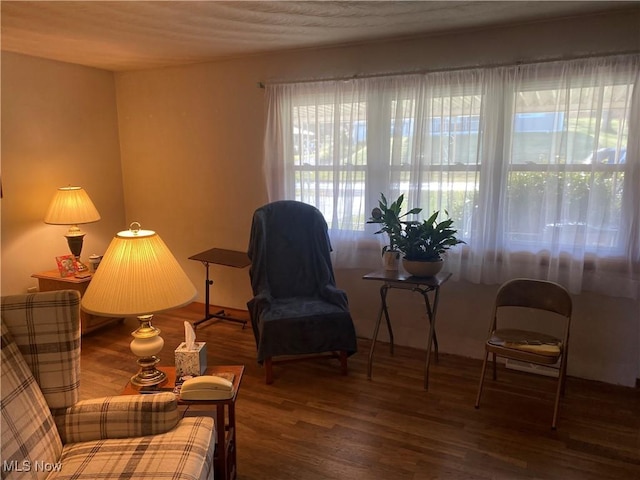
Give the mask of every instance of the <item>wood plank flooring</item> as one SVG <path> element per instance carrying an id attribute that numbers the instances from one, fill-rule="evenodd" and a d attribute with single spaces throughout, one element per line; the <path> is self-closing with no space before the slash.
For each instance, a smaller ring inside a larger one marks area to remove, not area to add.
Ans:
<path id="1" fill-rule="evenodd" d="M 257 364 L 252 327 L 216 320 L 198 327 L 197 340 L 207 342 L 208 364 L 243 364 L 247 367 L 237 402 L 238 480 L 289 479 L 314 480 L 339 479 L 387 480 L 468 479 L 560 479 L 565 480 L 640 479 L 640 389 L 621 387 L 569 377 L 556 432 L 550 429 L 555 383 L 547 378 L 499 368 L 497 383 L 488 377 L 480 410 L 473 409 L 481 365 L 480 361 L 441 353 L 438 364 L 432 361 L 429 392 L 423 390 L 424 351 L 399 346 L 392 357 L 386 344 L 377 344 L 371 382 L 366 375 L 369 340 L 359 339 L 359 352 L 349 359 L 349 376 L 340 376 L 338 360 L 318 360 L 274 366 L 274 385 L 265 385 L 263 368 Z M 135 358 L 129 350 L 130 334 L 137 326 L 137 320 L 131 319 L 83 336 L 81 390 L 82 398 L 118 394 L 135 371 Z M 157 315 L 153 323 L 161 329 L 165 343 L 160 364 L 173 365 L 173 349 L 184 339 L 183 320 L 192 322 L 202 317 L 203 306 L 194 305 L 167 314 Z"/>

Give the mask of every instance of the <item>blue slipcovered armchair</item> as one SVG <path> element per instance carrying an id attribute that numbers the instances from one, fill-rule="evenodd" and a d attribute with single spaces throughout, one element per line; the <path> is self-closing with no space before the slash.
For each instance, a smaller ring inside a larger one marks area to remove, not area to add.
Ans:
<path id="1" fill-rule="evenodd" d="M 340 359 L 343 374 L 347 374 L 347 357 L 357 351 L 356 335 L 345 292 L 336 287 L 330 255 L 331 248 L 326 223 L 320 211 L 311 205 L 295 201 L 278 201 L 266 205 L 256 210 L 253 217 L 248 254 L 252 262 L 250 276 L 254 298 L 247 303 L 257 346 L 258 363 L 264 364 L 267 385 L 273 382 L 272 363 L 281 363 L 292 359 L 273 359 L 279 356 L 295 356 L 297 360 L 302 356 L 332 356 Z"/>

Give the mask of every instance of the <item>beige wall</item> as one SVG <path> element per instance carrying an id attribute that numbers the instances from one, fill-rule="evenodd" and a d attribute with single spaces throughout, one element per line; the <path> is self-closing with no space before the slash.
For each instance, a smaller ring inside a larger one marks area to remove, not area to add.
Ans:
<path id="1" fill-rule="evenodd" d="M 2 164 L 2 256 L 1 275 L 3 295 L 21 293 L 38 283 L 29 276 L 33 273 L 56 268 L 55 256 L 70 253 L 64 236 L 68 227 L 43 224 L 43 217 L 57 188 L 71 184 L 85 187 L 101 215 L 102 221 L 80 227 L 86 232 L 83 254 L 85 260 L 94 252 L 104 252 L 114 233 L 124 225 L 124 204 L 117 123 L 114 75 L 110 72 L 2 52 L 1 76 L 2 98 L 2 131 L 1 142 Z"/>
<path id="2" fill-rule="evenodd" d="M 577 21 L 551 22 L 420 39 L 341 48 L 300 51 L 159 70 L 116 74 L 127 218 L 136 219 L 160 232 L 182 263 L 204 298 L 204 269 L 200 264 L 184 260 L 191 254 L 214 246 L 243 250 L 247 247 L 252 211 L 266 201 L 261 162 L 264 125 L 264 91 L 256 87 L 259 81 L 288 81 L 514 62 L 593 53 L 620 52 L 639 49 L 636 20 L 626 15 L 584 18 Z M 570 374 L 631 385 L 639 374 L 639 303 L 584 294 L 576 297 L 576 316 Z M 480 357 L 488 320 L 486 316 L 496 287 L 451 282 L 443 289 L 438 332 L 442 351 Z M 364 270 L 337 270 L 339 285 L 347 290 L 359 336 L 370 336 L 377 311 L 378 285 L 360 280 Z M 391 295 L 396 339 L 400 344 L 424 347 L 426 339 L 424 307 L 419 296 L 394 291 Z M 246 270 L 212 266 L 212 303 L 242 308 L 251 295 Z"/>
<path id="3" fill-rule="evenodd" d="M 264 91 L 256 86 L 259 81 L 288 81 L 526 61 L 576 55 L 639 50 L 636 19 L 622 14 L 559 22 L 548 22 L 396 42 L 258 56 L 184 67 L 115 74 L 123 182 L 113 188 L 123 188 L 125 221 L 140 221 L 144 227 L 156 230 L 170 247 L 198 289 L 200 302 L 204 299 L 204 268 L 199 263 L 187 260 L 188 256 L 214 246 L 242 250 L 247 247 L 252 211 L 266 201 L 261 161 L 264 126 Z M 585 294 L 574 297 L 576 314 L 569 374 L 632 386 L 638 374 L 640 361 L 639 302 Z M 477 357 L 481 354 L 491 301 L 497 287 L 450 282 L 442 291 L 438 333 L 442 351 Z M 360 280 L 364 270 L 337 270 L 338 284 L 347 291 L 359 336 L 370 336 L 377 311 L 378 285 Z M 391 301 L 397 343 L 424 348 L 426 337 L 424 308 L 417 295 L 393 291 Z M 247 271 L 212 265 L 212 304 L 243 308 L 251 295 Z M 20 225 L 17 218 L 5 225 L 35 237 L 48 226 L 38 224 L 38 211 L 30 225 Z M 39 253 L 35 238 L 27 251 L 44 265 L 52 255 Z M 100 206 L 104 221 L 87 227 L 88 241 L 106 236 L 88 229 L 106 226 L 106 214 Z M 122 223 L 122 210 L 113 209 L 109 232 L 116 232 Z M 100 175 L 92 165 L 83 165 L 82 172 L 88 182 Z M 49 64 L 28 62 L 34 74 L 46 73 Z M 11 86 L 26 102 L 30 95 L 15 81 Z M 98 101 L 113 95 L 112 87 L 103 84 Z M 14 261 L 11 267 L 22 269 L 21 279 L 37 266 L 26 268 Z M 6 64 L 13 69 L 28 60 L 14 58 Z M 5 65 L 3 60 L 3 144 L 4 139 Z M 5 238 L 3 234 L 3 278 L 5 271 Z M 27 168 L 14 166 L 19 174 L 27 174 Z M 112 160 L 115 169 L 119 169 L 116 152 Z M 100 181 L 95 194 L 105 193 Z M 65 242 L 53 234 L 52 241 Z M 74 138 L 67 133 L 65 142 Z M 63 81 L 60 90 L 67 91 Z"/>

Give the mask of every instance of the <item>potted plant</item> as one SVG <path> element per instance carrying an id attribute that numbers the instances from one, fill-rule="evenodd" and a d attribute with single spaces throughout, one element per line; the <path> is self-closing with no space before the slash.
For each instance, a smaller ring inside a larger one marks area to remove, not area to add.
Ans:
<path id="1" fill-rule="evenodd" d="M 403 223 L 409 223 L 400 220 L 408 215 L 420 213 L 422 208 L 415 208 L 401 215 L 402 206 L 404 199 L 404 194 L 400 195 L 397 200 L 393 202 L 389 205 L 385 196 L 381 192 L 381 197 L 378 203 L 380 205 L 372 210 L 371 217 L 366 223 L 381 224 L 381 227 L 375 234 L 387 233 L 389 240 L 389 245 L 385 245 L 382 249 L 383 263 L 386 270 L 397 270 L 400 254 L 399 244 L 402 240 Z"/>
<path id="2" fill-rule="evenodd" d="M 383 248 L 383 256 L 388 250 L 401 252 L 403 256 L 402 261 L 405 270 L 415 276 L 433 276 L 441 270 L 443 263 L 442 255 L 451 247 L 465 242 L 456 237 L 457 230 L 453 229 L 453 219 L 447 218 L 438 223 L 439 211 L 434 212 L 430 217 L 422 222 L 400 220 L 410 214 L 416 214 L 421 212 L 422 208 L 415 208 L 404 214 L 400 214 L 404 196 L 402 195 L 394 202 L 390 206 L 382 193 L 378 208 L 373 209 L 369 223 L 379 223 L 383 226 L 377 233 L 387 233 L 391 243 Z M 444 213 L 448 216 L 448 212 Z"/>
<path id="3" fill-rule="evenodd" d="M 443 263 L 442 255 L 451 247 L 465 242 L 456 237 L 457 230 L 452 228 L 453 220 L 448 218 L 440 222 L 436 221 L 441 212 L 437 211 L 421 223 L 406 225 L 398 247 L 404 255 L 403 260 L 403 267 L 410 273 L 416 276 L 433 276 L 442 269 Z M 448 212 L 444 213 L 448 216 Z"/>

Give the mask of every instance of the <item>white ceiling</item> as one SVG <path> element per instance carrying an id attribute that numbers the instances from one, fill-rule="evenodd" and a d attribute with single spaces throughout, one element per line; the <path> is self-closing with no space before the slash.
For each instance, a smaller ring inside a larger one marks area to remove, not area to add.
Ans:
<path id="1" fill-rule="evenodd" d="M 302 48 L 338 45 L 429 34 L 459 29 L 481 28 L 495 25 L 535 21 L 548 18 L 592 13 L 630 5 L 635 2 L 589 1 L 375 1 L 170 1 L 3 1 L 1 5 L 1 42 L 2 50 L 116 71 L 132 70 L 210 61 L 223 58 Z"/>

